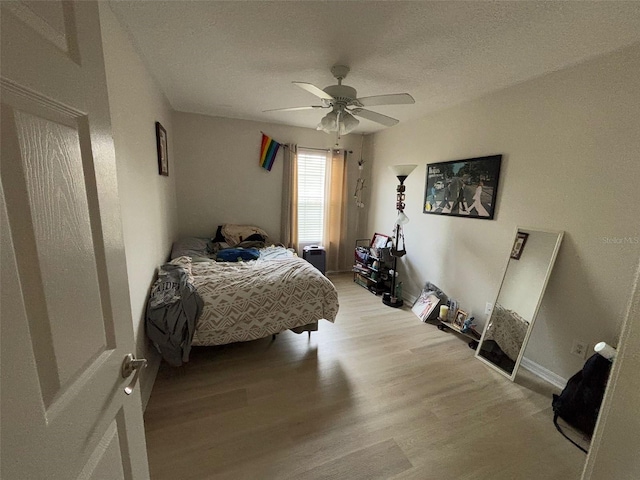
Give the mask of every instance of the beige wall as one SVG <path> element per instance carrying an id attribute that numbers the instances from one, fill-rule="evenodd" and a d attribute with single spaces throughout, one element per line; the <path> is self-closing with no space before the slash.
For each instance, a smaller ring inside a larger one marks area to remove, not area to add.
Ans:
<path id="1" fill-rule="evenodd" d="M 141 379 L 143 402 L 148 398 L 159 360 L 154 350 L 147 349 L 147 341 L 144 331 L 144 312 L 150 287 L 154 279 L 157 267 L 166 261 L 175 235 L 177 222 L 175 185 L 176 177 L 173 150 L 173 131 L 170 105 L 152 78 L 108 5 L 100 3 L 100 14 L 112 127 L 116 156 L 118 181 L 133 323 L 138 355 L 150 358 L 151 366 Z M 155 125 L 159 120 L 168 132 L 169 162 L 169 177 L 159 176 L 158 171 Z"/>
<path id="2" fill-rule="evenodd" d="M 225 223 L 252 224 L 262 227 L 274 242 L 279 241 L 280 231 L 283 152 L 281 147 L 270 173 L 258 165 L 261 136 L 261 131 L 282 143 L 296 143 L 300 146 L 315 148 L 333 148 L 336 137 L 310 129 L 177 112 L 173 117 L 175 152 L 177 160 L 177 182 L 179 230 L 181 236 L 213 236 L 218 225 Z M 364 228 L 363 210 L 357 208 L 353 197 L 358 171 L 362 139 L 361 135 L 348 135 L 343 138 L 338 147 L 354 151 L 348 156 L 347 171 L 348 196 L 347 213 L 347 223 L 349 227 L 346 244 L 341 253 L 341 269 L 350 270 L 353 256 L 353 245 L 358 236 L 370 237 Z M 365 166 L 364 174 L 369 171 L 370 161 Z"/>
<path id="3" fill-rule="evenodd" d="M 529 322 L 533 319 L 539 300 L 539 295 L 543 290 L 552 258 L 557 244 L 558 234 L 556 233 L 518 229 L 529 234 L 527 241 L 519 259 L 510 259 L 496 301 L 506 308 L 514 311 L 521 317 Z"/>
<path id="4" fill-rule="evenodd" d="M 386 166 L 396 163 L 415 163 L 420 166 L 407 180 L 407 213 L 411 220 L 405 230 L 408 255 L 402 259 L 399 269 L 406 292 L 416 296 L 425 280 L 432 281 L 484 322 L 484 303 L 494 301 L 512 243 L 516 225 L 566 231 L 563 243 L 525 357 L 566 379 L 582 366 L 583 360 L 569 354 L 573 338 L 589 342 L 590 346 L 602 340 L 615 346 L 640 249 L 640 204 L 637 200 L 640 175 L 640 45 L 635 46 L 519 85 L 408 124 L 402 124 L 373 135 L 370 146 L 373 158 L 371 207 L 368 230 L 388 232 L 394 217 L 395 179 Z M 422 207 L 427 163 L 489 155 L 504 154 L 495 217 L 493 221 L 422 214 Z"/>
<path id="5" fill-rule="evenodd" d="M 604 399 L 583 475 L 583 480 L 636 480 L 640 475 L 640 458 L 637 454 L 640 450 L 640 398 L 640 374 L 640 356 L 637 352 L 640 342 L 640 263 L 637 270 L 634 293 L 629 302 L 629 311 L 622 334 L 617 359 L 612 368 L 609 386 Z"/>

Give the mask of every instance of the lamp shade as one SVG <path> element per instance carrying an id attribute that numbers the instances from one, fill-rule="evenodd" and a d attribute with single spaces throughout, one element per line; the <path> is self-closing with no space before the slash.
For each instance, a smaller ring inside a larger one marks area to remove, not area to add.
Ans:
<path id="1" fill-rule="evenodd" d="M 409 219 L 407 215 L 403 212 L 400 212 L 395 222 L 396 225 L 406 225 L 408 222 L 409 224 Z"/>
<path id="2" fill-rule="evenodd" d="M 395 165 L 389 166 L 389 167 L 397 177 L 402 177 L 406 178 L 417 166 L 418 165 L 412 164 L 408 165 Z"/>

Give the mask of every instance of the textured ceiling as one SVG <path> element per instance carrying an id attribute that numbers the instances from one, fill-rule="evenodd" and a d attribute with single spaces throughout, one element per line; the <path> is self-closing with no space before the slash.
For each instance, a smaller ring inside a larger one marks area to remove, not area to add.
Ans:
<path id="1" fill-rule="evenodd" d="M 640 2 L 535 2 L 531 1 L 503 2 L 287 1 L 283 2 L 211 1 L 110 1 L 112 8 L 131 36 L 138 50 L 175 110 L 314 128 L 325 111 L 261 112 L 267 109 L 318 104 L 315 96 L 293 85 L 292 81 L 310 82 L 322 88 L 336 83 L 329 69 L 334 64 L 349 65 L 351 71 L 344 83 L 356 88 L 360 97 L 392 93 L 408 92 L 416 99 L 415 105 L 369 107 L 375 111 L 406 121 L 562 68 L 640 41 Z M 357 133 L 377 131 L 386 128 L 362 118 Z"/>

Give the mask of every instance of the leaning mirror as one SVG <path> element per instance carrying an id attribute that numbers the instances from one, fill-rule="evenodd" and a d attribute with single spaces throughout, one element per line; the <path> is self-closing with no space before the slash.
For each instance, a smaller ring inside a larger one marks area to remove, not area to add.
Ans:
<path id="1" fill-rule="evenodd" d="M 512 380 L 514 379 L 532 329 L 537 313 L 563 237 L 563 232 L 517 227 L 513 244 L 500 288 L 491 315 L 484 328 L 483 333 L 476 351 L 476 357 Z"/>

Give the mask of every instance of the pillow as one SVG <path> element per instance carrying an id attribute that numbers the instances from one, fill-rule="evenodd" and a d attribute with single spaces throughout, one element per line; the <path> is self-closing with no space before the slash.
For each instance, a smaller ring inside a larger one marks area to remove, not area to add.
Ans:
<path id="1" fill-rule="evenodd" d="M 185 237 L 173 243 L 171 254 L 171 258 L 172 260 L 182 256 L 186 256 L 191 257 L 193 261 L 197 261 L 210 260 L 209 239 L 205 238 L 191 237 Z"/>
<path id="2" fill-rule="evenodd" d="M 215 255 L 219 250 L 230 248 L 230 245 L 223 241 L 224 242 L 214 242 L 216 243 L 211 242 L 210 245 L 210 249 L 209 249 L 212 255 Z"/>
<path id="3" fill-rule="evenodd" d="M 255 233 L 243 239 L 243 241 L 252 241 L 265 242 L 267 237 L 264 236 L 257 233 Z"/>
<path id="4" fill-rule="evenodd" d="M 264 241 L 251 240 L 247 240 L 239 243 L 234 246 L 234 248 L 258 248 L 256 249 L 264 248 L 266 245 Z"/>
<path id="5" fill-rule="evenodd" d="M 234 246 L 254 234 L 258 234 L 262 236 L 266 239 L 269 235 L 259 227 L 248 225 L 224 224 L 221 231 L 226 241 L 229 245 Z"/>

